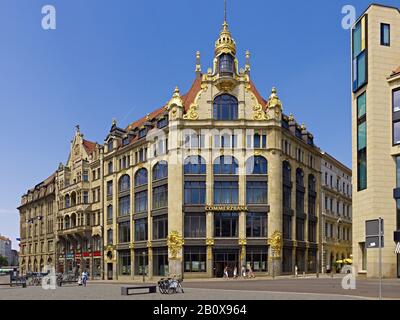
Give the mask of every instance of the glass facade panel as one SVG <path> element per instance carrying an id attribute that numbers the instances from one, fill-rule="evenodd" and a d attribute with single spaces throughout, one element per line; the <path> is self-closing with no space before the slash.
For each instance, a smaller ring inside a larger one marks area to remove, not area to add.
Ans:
<path id="1" fill-rule="evenodd" d="M 168 228 L 168 220 L 167 215 L 165 215 L 163 216 L 154 217 L 153 220 L 153 240 L 165 239 L 167 238 Z"/>
<path id="2" fill-rule="evenodd" d="M 146 169 L 142 168 L 143 169 L 138 170 L 136 174 L 135 175 L 135 187 L 141 186 L 143 185 L 147 185 L 148 181 L 148 173 Z"/>
<path id="3" fill-rule="evenodd" d="M 238 204 L 239 201 L 238 196 L 239 198 L 239 186 L 238 182 L 214 182 L 214 204 Z"/>
<path id="4" fill-rule="evenodd" d="M 153 251 L 153 275 L 158 276 L 167 276 L 169 272 L 168 261 L 168 249 L 166 248 L 154 248 Z"/>
<path id="5" fill-rule="evenodd" d="M 393 112 L 399 112 L 400 110 L 400 89 L 395 90 L 397 91 L 393 91 Z"/>
<path id="6" fill-rule="evenodd" d="M 144 275 L 142 274 L 148 275 L 148 249 L 138 249 L 134 251 L 135 271 L 135 275 Z"/>
<path id="7" fill-rule="evenodd" d="M 386 46 L 390 46 L 390 25 L 388 24 L 383 24 L 382 22 L 381 27 L 381 45 Z"/>
<path id="8" fill-rule="evenodd" d="M 147 212 L 148 208 L 148 191 L 146 190 L 144 191 L 135 193 L 135 213 Z"/>
<path id="9" fill-rule="evenodd" d="M 130 196 L 124 196 L 126 197 L 119 198 L 119 215 L 122 216 L 126 216 L 130 214 Z"/>
<path id="10" fill-rule="evenodd" d="M 140 220 L 135 220 L 134 225 L 135 223 L 135 241 L 144 241 L 148 240 L 148 224 L 147 219 L 138 219 Z"/>
<path id="11" fill-rule="evenodd" d="M 220 237 L 231 238 L 229 237 L 237 238 L 238 236 L 238 230 L 239 214 L 237 213 L 216 213 L 214 216 L 214 234 L 216 238 L 222 238 Z"/>
<path id="12" fill-rule="evenodd" d="M 159 187 L 153 188 L 153 210 L 156 209 L 164 208 L 168 206 L 168 185 L 164 185 Z"/>
<path id="13" fill-rule="evenodd" d="M 207 272 L 206 271 L 206 252 L 207 248 L 205 247 L 184 247 L 184 272 L 191 273 Z"/>
<path id="14" fill-rule="evenodd" d="M 130 241 L 130 222 L 129 221 L 125 222 L 119 223 L 118 234 L 119 232 L 119 243 L 129 243 Z"/>
<path id="15" fill-rule="evenodd" d="M 247 247 L 246 250 L 246 267 L 251 266 L 253 271 L 256 272 L 267 272 L 268 270 L 268 251 L 267 247 Z"/>
<path id="16" fill-rule="evenodd" d="M 188 205 L 205 205 L 206 201 L 206 182 L 204 181 L 200 182 L 192 181 L 190 182 L 185 182 L 184 188 L 185 196 L 185 204 Z"/>
<path id="17" fill-rule="evenodd" d="M 246 234 L 248 238 L 264 238 L 268 237 L 268 226 L 267 228 L 268 215 L 264 213 L 248 213 L 246 219 Z"/>
<path id="18" fill-rule="evenodd" d="M 194 157 L 190 157 L 185 160 L 184 170 L 184 174 L 187 175 L 205 175 L 206 173 L 206 164 L 204 158 L 203 158 L 199 156 L 192 156 Z"/>
<path id="19" fill-rule="evenodd" d="M 400 144 L 400 121 L 393 123 L 393 144 L 396 145 Z"/>
<path id="20" fill-rule="evenodd" d="M 153 171 L 153 181 L 155 181 L 163 179 L 168 177 L 168 165 L 165 161 L 161 161 L 154 166 Z"/>
<path id="21" fill-rule="evenodd" d="M 185 214 L 184 221 L 184 233 L 186 238 L 205 238 L 206 236 L 206 216 L 203 212 L 203 214 Z"/>
<path id="22" fill-rule="evenodd" d="M 268 182 L 263 182 L 259 181 L 261 182 L 247 182 L 246 192 L 247 204 L 268 204 Z"/>
<path id="23" fill-rule="evenodd" d="M 118 253 L 119 257 L 119 275 L 125 275 L 123 276 L 130 275 L 131 275 L 131 255 L 130 250 L 123 250 L 125 251 L 121 251 Z"/>
<path id="24" fill-rule="evenodd" d="M 226 121 L 237 120 L 238 118 L 238 100 L 233 96 L 225 94 L 224 94 L 215 98 L 214 103 L 214 119 L 217 120 Z"/>
<path id="25" fill-rule="evenodd" d="M 357 98 L 357 109 L 358 119 L 362 118 L 365 114 L 366 116 L 366 94 L 365 92 Z"/>
<path id="26" fill-rule="evenodd" d="M 358 150 L 362 150 L 362 149 L 366 148 L 367 141 L 366 130 L 366 122 L 364 122 L 358 125 Z"/>

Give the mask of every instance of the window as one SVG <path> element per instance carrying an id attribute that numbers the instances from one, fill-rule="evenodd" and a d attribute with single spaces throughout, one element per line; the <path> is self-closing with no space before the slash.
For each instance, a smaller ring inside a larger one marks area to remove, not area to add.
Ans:
<path id="1" fill-rule="evenodd" d="M 135 275 L 143 275 L 143 274 L 147 275 L 148 273 L 148 249 L 138 249 L 134 251 L 135 271 Z"/>
<path id="2" fill-rule="evenodd" d="M 107 196 L 112 196 L 113 194 L 113 181 L 108 181 L 107 184 Z"/>
<path id="3" fill-rule="evenodd" d="M 135 241 L 144 241 L 148 240 L 148 224 L 147 219 L 139 219 L 134 222 L 135 224 Z"/>
<path id="4" fill-rule="evenodd" d="M 147 133 L 147 129 L 145 128 L 143 129 L 141 129 L 138 134 L 138 139 L 142 139 L 142 138 L 146 137 Z"/>
<path id="5" fill-rule="evenodd" d="M 119 181 L 119 191 L 120 193 L 125 192 L 130 190 L 130 177 L 129 175 L 125 175 L 121 177 Z"/>
<path id="6" fill-rule="evenodd" d="M 191 182 L 185 182 L 184 186 L 185 192 L 185 205 L 205 205 L 206 199 L 206 182 L 204 181 L 199 182 L 193 181 L 189 181 Z"/>
<path id="7" fill-rule="evenodd" d="M 128 145 L 130 141 L 130 137 L 125 137 L 122 141 L 122 146 L 127 146 Z"/>
<path id="8" fill-rule="evenodd" d="M 112 174 L 113 172 L 113 163 L 110 161 L 108 164 L 108 174 Z"/>
<path id="9" fill-rule="evenodd" d="M 71 196 L 67 195 L 65 197 L 65 208 L 69 208 L 70 206 L 70 197 Z"/>
<path id="10" fill-rule="evenodd" d="M 155 181 L 163 179 L 168 177 L 168 166 L 167 162 L 163 161 L 161 161 L 156 164 L 153 169 L 153 181 Z"/>
<path id="11" fill-rule="evenodd" d="M 167 126 L 168 124 L 168 119 L 166 118 L 164 118 L 160 120 L 157 123 L 157 128 L 161 129 Z"/>
<path id="12" fill-rule="evenodd" d="M 254 148 L 257 149 L 265 149 L 267 147 L 266 136 L 266 135 L 255 134 L 254 137 Z"/>
<path id="13" fill-rule="evenodd" d="M 267 175 L 268 173 L 268 164 L 267 160 L 264 157 L 259 156 L 253 157 L 252 157 L 246 161 L 246 171 L 247 175 Z"/>
<path id="14" fill-rule="evenodd" d="M 225 238 L 234 237 L 234 238 L 238 237 L 238 226 L 239 214 L 237 213 L 216 213 L 214 216 L 214 234 L 216 238 L 227 237 Z"/>
<path id="15" fill-rule="evenodd" d="M 124 196 L 126 197 L 119 198 L 119 215 L 122 216 L 126 216 L 130 214 L 130 196 Z"/>
<path id="16" fill-rule="evenodd" d="M 195 134 L 185 134 L 184 137 L 184 147 L 187 149 L 201 149 L 205 147 L 205 136 L 201 134 Z"/>
<path id="17" fill-rule="evenodd" d="M 291 168 L 289 163 L 285 161 L 283 164 L 282 172 L 283 176 L 283 208 L 286 209 L 291 209 L 292 205 L 291 204 L 291 192 L 292 188 L 291 175 Z"/>
<path id="18" fill-rule="evenodd" d="M 384 46 L 390 46 L 390 25 L 388 24 L 381 23 L 381 45 Z"/>
<path id="19" fill-rule="evenodd" d="M 153 240 L 165 239 L 167 238 L 168 230 L 168 220 L 167 215 L 163 215 L 163 216 L 154 217 L 153 220 Z"/>
<path id="20" fill-rule="evenodd" d="M 217 120 L 224 121 L 228 121 L 237 120 L 238 118 L 238 100 L 233 96 L 225 94 L 224 94 L 215 98 L 214 103 L 214 119 Z"/>
<path id="21" fill-rule="evenodd" d="M 110 139 L 107 144 L 108 148 L 108 152 L 114 151 L 113 150 L 113 141 L 114 140 Z"/>
<path id="22" fill-rule="evenodd" d="M 205 175 L 206 173 L 206 164 L 204 159 L 200 156 L 191 156 L 193 157 L 189 157 L 185 160 L 184 169 L 184 174 L 187 175 Z"/>
<path id="23" fill-rule="evenodd" d="M 366 57 L 367 47 L 367 16 L 364 16 L 356 25 L 352 32 L 352 37 L 353 69 L 353 92 L 355 92 L 367 83 L 367 55 Z"/>
<path id="24" fill-rule="evenodd" d="M 238 200 L 239 187 L 238 182 L 220 182 L 215 181 L 214 184 L 214 204 L 238 204 L 239 198 Z"/>
<path id="25" fill-rule="evenodd" d="M 395 113 L 400 111 L 400 88 L 399 88 L 393 91 L 393 112 Z"/>
<path id="26" fill-rule="evenodd" d="M 358 191 L 366 190 L 367 186 L 367 136 L 366 113 L 366 94 L 365 92 L 357 98 L 357 113 L 358 117 L 357 123 L 358 127 L 357 140 L 358 159 L 357 160 L 358 164 L 357 168 L 358 182 Z"/>
<path id="27" fill-rule="evenodd" d="M 138 187 L 143 185 L 147 185 L 148 183 L 148 174 L 146 169 L 142 168 L 143 169 L 138 170 L 135 175 L 135 187 Z"/>
<path id="28" fill-rule="evenodd" d="M 238 161 L 233 157 L 227 156 L 223 156 L 221 157 L 216 159 L 214 163 L 214 175 L 237 175 L 239 170 Z"/>
<path id="29" fill-rule="evenodd" d="M 251 266 L 254 272 L 267 272 L 268 270 L 268 252 L 266 247 L 247 247 L 246 252 L 246 266 Z"/>
<path id="30" fill-rule="evenodd" d="M 119 257 L 119 274 L 122 275 L 131 275 L 131 257 L 130 250 L 123 250 L 125 251 L 120 251 L 118 255 Z"/>
<path id="31" fill-rule="evenodd" d="M 184 247 L 184 272 L 190 273 L 205 272 L 206 272 L 206 252 L 207 248 L 205 247 Z"/>
<path id="32" fill-rule="evenodd" d="M 153 251 L 153 275 L 158 276 L 164 276 L 168 275 L 169 271 L 168 262 L 168 249 L 166 248 L 154 248 Z"/>
<path id="33" fill-rule="evenodd" d="M 205 238 L 206 236 L 206 218 L 205 214 L 185 214 L 184 221 L 184 233 L 186 238 Z"/>
<path id="34" fill-rule="evenodd" d="M 147 190 L 144 191 L 135 193 L 135 213 L 138 213 L 147 212 L 148 208 L 148 194 Z"/>
<path id="35" fill-rule="evenodd" d="M 296 221 L 296 240 L 299 241 L 304 241 L 304 219 L 301 218 L 297 218 Z"/>
<path id="36" fill-rule="evenodd" d="M 396 185 L 396 188 L 400 188 L 400 156 L 397 156 L 396 159 L 396 183 L 397 181 Z"/>
<path id="37" fill-rule="evenodd" d="M 112 245 L 113 243 L 113 231 L 114 230 L 110 229 L 107 232 L 107 243 L 108 245 Z"/>
<path id="38" fill-rule="evenodd" d="M 398 199 L 396 200 L 397 208 L 397 215 L 396 213 L 397 219 L 396 218 L 397 222 L 396 220 L 397 224 L 397 230 L 400 230 L 400 199 Z"/>
<path id="39" fill-rule="evenodd" d="M 168 207 L 168 185 L 164 185 L 162 186 L 153 188 L 153 210 L 162 208 L 167 207 Z"/>
<path id="40" fill-rule="evenodd" d="M 128 221 L 126 222 L 119 223 L 119 227 L 118 231 L 119 235 L 119 243 L 129 243 L 130 241 L 130 222 Z"/>
<path id="41" fill-rule="evenodd" d="M 219 58 L 219 72 L 223 74 L 227 73 L 228 74 L 232 74 L 234 71 L 234 59 L 232 55 L 228 54 L 222 54 Z"/>
<path id="42" fill-rule="evenodd" d="M 83 202 L 84 204 L 88 204 L 89 202 L 89 195 L 88 191 L 84 191 L 83 194 Z"/>
<path id="43" fill-rule="evenodd" d="M 255 182 L 247 181 L 246 194 L 246 198 L 247 204 L 268 204 L 268 182 L 266 181 L 259 181 Z"/>
<path id="44" fill-rule="evenodd" d="M 267 214 L 263 213 L 248 213 L 246 219 L 246 234 L 248 238 L 267 238 L 268 236 L 267 220 L 268 218 Z"/>
<path id="45" fill-rule="evenodd" d="M 313 221 L 309 221 L 308 226 L 308 241 L 312 243 L 316 243 L 316 222 Z"/>
<path id="46" fill-rule="evenodd" d="M 110 204 L 107 208 L 107 220 L 109 220 L 109 221 L 113 220 L 113 206 L 111 205 Z"/>
<path id="47" fill-rule="evenodd" d="M 89 180 L 89 171 L 85 170 L 84 172 L 83 170 L 83 182 L 88 182 Z"/>
<path id="48" fill-rule="evenodd" d="M 395 145 L 399 145 L 400 143 L 400 121 L 398 121 L 393 123 L 393 144 Z"/>

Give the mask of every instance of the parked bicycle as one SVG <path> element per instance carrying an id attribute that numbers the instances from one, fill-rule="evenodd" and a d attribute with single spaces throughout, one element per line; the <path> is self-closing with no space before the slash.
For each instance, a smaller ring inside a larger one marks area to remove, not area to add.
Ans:
<path id="1" fill-rule="evenodd" d="M 182 284 L 183 280 L 182 278 L 178 278 L 175 276 L 171 277 L 173 278 L 165 278 L 161 279 L 158 283 L 159 290 L 161 294 L 175 294 L 179 291 L 184 294 L 184 290 Z"/>

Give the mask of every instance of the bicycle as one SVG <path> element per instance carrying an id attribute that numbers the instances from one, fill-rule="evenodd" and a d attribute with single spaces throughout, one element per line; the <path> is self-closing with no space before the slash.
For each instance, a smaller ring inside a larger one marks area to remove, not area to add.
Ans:
<path id="1" fill-rule="evenodd" d="M 175 275 L 171 278 L 165 278 L 161 279 L 158 283 L 159 290 L 161 294 L 177 294 L 179 289 L 181 293 L 185 293 L 182 285 L 183 279 L 179 278 L 178 279 Z"/>

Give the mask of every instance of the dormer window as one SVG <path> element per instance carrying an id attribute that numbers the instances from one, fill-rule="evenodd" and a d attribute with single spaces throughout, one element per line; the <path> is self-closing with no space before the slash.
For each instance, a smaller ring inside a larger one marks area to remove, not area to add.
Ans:
<path id="1" fill-rule="evenodd" d="M 124 138 L 122 141 L 122 145 L 125 146 L 129 144 L 130 140 L 130 138 L 128 137 Z"/>
<path id="2" fill-rule="evenodd" d="M 164 118 L 160 120 L 157 123 L 157 128 L 160 129 L 161 129 L 167 126 L 168 125 L 168 121 L 167 118 Z"/>
<path id="3" fill-rule="evenodd" d="M 108 152 L 111 152 L 113 149 L 113 139 L 110 139 L 108 142 L 107 147 L 108 145 Z"/>
<path id="4" fill-rule="evenodd" d="M 220 74 L 227 74 L 232 75 L 234 71 L 234 59 L 232 55 L 228 54 L 222 54 L 219 58 L 219 70 Z"/>
<path id="5" fill-rule="evenodd" d="M 145 137 L 147 133 L 147 129 L 145 128 L 143 129 L 142 129 L 139 131 L 138 138 L 141 139 Z"/>

